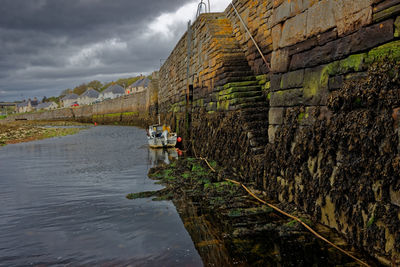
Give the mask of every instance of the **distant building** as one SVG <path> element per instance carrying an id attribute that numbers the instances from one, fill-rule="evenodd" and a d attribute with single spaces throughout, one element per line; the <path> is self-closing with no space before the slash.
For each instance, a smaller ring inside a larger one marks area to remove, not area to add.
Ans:
<path id="1" fill-rule="evenodd" d="M 17 113 L 23 113 L 28 112 L 28 108 L 29 106 L 28 101 L 24 100 L 24 101 L 18 104 L 17 105 L 16 109 Z"/>
<path id="2" fill-rule="evenodd" d="M 58 105 L 54 102 L 44 102 L 37 105 L 36 110 L 50 110 L 57 109 L 58 107 Z"/>
<path id="3" fill-rule="evenodd" d="M 36 97 L 35 96 L 34 100 L 28 99 L 28 101 L 25 100 L 21 103 L 17 104 L 16 110 L 17 108 L 17 113 L 23 113 L 30 112 L 35 110 L 39 103 Z"/>
<path id="4" fill-rule="evenodd" d="M 93 103 L 97 100 L 99 96 L 99 92 L 93 89 L 87 89 L 83 94 L 79 96 L 77 101 L 79 105 L 88 105 Z"/>
<path id="5" fill-rule="evenodd" d="M 117 84 L 114 84 L 112 85 L 102 92 L 100 93 L 99 98 L 100 100 L 113 99 L 124 95 L 125 93 L 125 92 L 124 88 Z"/>
<path id="6" fill-rule="evenodd" d="M 132 84 L 127 88 L 127 92 L 126 93 L 128 94 L 141 92 L 148 89 L 149 85 L 151 81 L 151 80 L 147 78 L 143 78 L 138 80 Z"/>
<path id="7" fill-rule="evenodd" d="M 78 99 L 79 96 L 76 94 L 72 93 L 70 94 L 69 94 L 63 97 L 60 101 L 62 107 L 69 107 L 75 103 L 77 103 Z"/>

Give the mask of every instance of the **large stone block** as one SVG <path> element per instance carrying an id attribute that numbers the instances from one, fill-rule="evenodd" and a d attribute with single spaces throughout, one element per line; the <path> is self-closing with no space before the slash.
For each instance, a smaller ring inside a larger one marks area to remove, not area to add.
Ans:
<path id="1" fill-rule="evenodd" d="M 293 45 L 304 40 L 305 40 L 306 30 L 307 26 L 307 11 L 305 12 L 300 14 L 294 17 L 289 19 L 283 24 L 282 31 L 282 35 L 279 43 L 279 47 L 284 47 L 288 46 Z"/>
<path id="2" fill-rule="evenodd" d="M 289 50 L 287 49 L 281 49 L 272 52 L 271 65 L 271 71 L 279 73 L 280 72 L 285 72 L 288 70 L 289 62 Z"/>
<path id="3" fill-rule="evenodd" d="M 304 75 L 304 70 L 302 69 L 300 70 L 291 72 L 283 74 L 282 77 L 280 87 L 281 89 L 294 88 L 298 87 L 302 87 L 303 83 Z"/>
<path id="4" fill-rule="evenodd" d="M 268 129 L 268 133 L 269 141 L 270 143 L 274 143 L 275 139 L 275 136 L 277 131 L 279 127 L 280 126 L 270 125 Z"/>
<path id="5" fill-rule="evenodd" d="M 305 104 L 310 105 L 324 105 L 326 100 L 329 93 L 328 87 L 329 77 L 324 71 L 326 66 L 319 66 L 315 68 L 306 69 L 304 76 L 304 84 L 303 95 Z"/>
<path id="6" fill-rule="evenodd" d="M 273 50 L 277 50 L 279 48 L 280 38 L 281 40 L 282 29 L 282 25 L 280 24 L 276 24 L 272 29 L 272 34 Z"/>
<path id="7" fill-rule="evenodd" d="M 281 79 L 282 75 L 280 74 L 272 74 L 270 77 L 270 87 L 271 91 L 275 91 L 280 90 Z"/>
<path id="8" fill-rule="evenodd" d="M 371 23 L 372 21 L 372 7 L 368 7 L 356 13 L 349 14 L 348 16 L 337 18 L 337 23 L 336 21 L 337 27 L 338 35 L 343 36 L 348 34 L 354 32 L 364 26 Z"/>
<path id="9" fill-rule="evenodd" d="M 393 39 L 393 19 L 390 19 L 363 29 L 358 32 L 347 37 L 347 40 L 350 40 L 351 53 L 355 53 L 364 50 L 372 48 L 380 44 L 384 43 Z"/>
<path id="10" fill-rule="evenodd" d="M 334 10 L 333 1 L 329 0 L 322 0 L 308 9 L 307 20 L 307 27 L 306 36 L 307 38 L 312 36 L 326 31 L 336 26 L 336 23 L 334 15 Z"/>
<path id="11" fill-rule="evenodd" d="M 380 44 L 384 43 L 393 39 L 393 20 L 391 19 L 381 23 L 375 24 L 366 28 L 363 28 L 357 32 L 342 38 L 328 43 L 322 46 L 315 47 L 314 49 L 293 55 L 290 64 L 290 70 L 294 70 L 302 68 L 311 67 L 341 59 L 351 54 L 370 49 Z"/>
<path id="12" fill-rule="evenodd" d="M 337 33 L 337 29 L 333 29 L 333 30 L 323 33 L 317 36 L 318 44 L 319 45 L 321 46 L 324 45 L 329 42 L 337 39 L 338 35 Z"/>
<path id="13" fill-rule="evenodd" d="M 297 106 L 303 104 L 303 90 L 301 89 L 291 89 L 287 90 L 274 92 L 271 92 L 270 105 L 272 107 L 282 107 Z"/>
<path id="14" fill-rule="evenodd" d="M 270 125 L 279 125 L 283 124 L 283 120 L 284 114 L 285 109 L 283 108 L 270 108 L 269 110 L 268 117 L 268 121 Z"/>
<path id="15" fill-rule="evenodd" d="M 273 26 L 289 18 L 291 11 L 291 5 L 290 1 L 284 1 L 281 5 L 276 8 L 275 9 L 273 13 L 272 24 L 271 26 Z"/>
<path id="16" fill-rule="evenodd" d="M 400 14 L 400 4 L 393 6 L 387 9 L 386 9 L 374 14 L 373 16 L 373 20 L 374 22 L 378 22 L 394 16 L 398 14 Z"/>
<path id="17" fill-rule="evenodd" d="M 311 50 L 296 54 L 292 56 L 290 66 L 290 70 L 295 70 L 308 67 L 316 66 L 320 64 L 327 63 L 333 60 L 335 48 L 340 42 L 334 41 L 328 43 L 323 46 L 317 46 Z"/>
<path id="18" fill-rule="evenodd" d="M 304 51 L 309 50 L 314 47 L 318 44 L 318 40 L 317 37 L 313 37 L 304 41 L 289 47 L 289 54 L 290 56 L 294 54 L 300 53 Z"/>
<path id="19" fill-rule="evenodd" d="M 312 2 L 316 2 L 315 1 L 305 0 L 292 0 L 291 2 L 290 0 L 291 8 L 291 16 L 293 16 L 297 15 L 302 12 L 309 8 L 311 6 Z"/>

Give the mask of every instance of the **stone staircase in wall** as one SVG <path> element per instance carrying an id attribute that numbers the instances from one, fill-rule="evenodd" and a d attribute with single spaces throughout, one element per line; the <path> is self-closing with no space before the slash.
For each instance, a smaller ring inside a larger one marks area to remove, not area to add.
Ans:
<path id="1" fill-rule="evenodd" d="M 233 29 L 230 21 L 223 15 L 216 18 L 208 17 L 207 26 L 212 36 L 217 40 L 218 54 L 222 57 L 217 61 L 222 64 L 217 67 L 214 83 L 214 96 L 210 101 L 216 103 L 216 110 L 220 112 L 229 111 L 239 111 L 245 124 L 244 128 L 251 144 L 251 148 L 255 154 L 259 154 L 263 152 L 266 144 L 268 143 L 268 112 L 269 102 L 262 88 L 262 82 L 256 77 L 251 69 L 243 51 L 236 39 L 233 33 Z M 214 106 L 208 111 L 215 111 L 215 106 Z"/>
<path id="2" fill-rule="evenodd" d="M 236 68 L 235 71 L 226 73 L 226 77 L 224 79 L 225 84 L 218 87 L 217 98 L 217 111 L 239 111 L 245 124 L 244 128 L 250 141 L 251 148 L 254 154 L 259 154 L 263 153 L 265 146 L 268 142 L 268 118 L 269 102 L 262 88 L 263 81 L 261 81 L 254 76 L 239 76 Z M 243 74 L 249 74 L 249 71 L 243 71 Z"/>

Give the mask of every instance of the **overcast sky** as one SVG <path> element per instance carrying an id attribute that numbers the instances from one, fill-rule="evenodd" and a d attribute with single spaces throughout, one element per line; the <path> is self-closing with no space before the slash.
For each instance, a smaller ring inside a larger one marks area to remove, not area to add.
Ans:
<path id="1" fill-rule="evenodd" d="M 1 0 L 0 13 L 0 101 L 11 101 L 44 96 L 58 96 L 62 90 L 95 80 L 105 82 L 142 74 L 148 74 L 160 68 L 160 59 L 166 59 L 186 29 L 188 20 L 194 18 L 199 0 L 35 0 Z M 212 12 L 223 11 L 229 4 L 230 0 L 210 0 Z"/>

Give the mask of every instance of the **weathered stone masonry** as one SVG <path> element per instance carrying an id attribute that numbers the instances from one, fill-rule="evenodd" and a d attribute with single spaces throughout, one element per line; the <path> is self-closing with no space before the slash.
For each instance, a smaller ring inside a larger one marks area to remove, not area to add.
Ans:
<path id="1" fill-rule="evenodd" d="M 73 119 L 83 121 L 111 123 L 116 122 L 143 124 L 155 120 L 155 114 L 159 110 L 163 121 L 171 125 L 198 154 L 216 160 L 227 168 L 227 175 L 235 175 L 247 183 L 253 183 L 265 190 L 271 199 L 294 205 L 312 215 L 316 220 L 341 232 L 351 243 L 376 257 L 384 264 L 400 264 L 400 144 L 400 77 L 400 0 L 235 0 L 234 4 L 269 63 L 267 67 L 231 5 L 222 13 L 201 14 L 191 26 L 191 33 L 184 34 L 160 70 L 158 86 L 155 79 L 150 91 L 94 105 L 33 114 L 23 114 L 19 118 L 36 119 Z"/>
<path id="2" fill-rule="evenodd" d="M 233 2 L 270 64 L 266 66 L 231 6 L 224 13 L 202 14 L 191 27 L 191 55 L 188 59 L 188 34 L 183 36 L 160 71 L 159 107 L 167 122 L 173 125 L 175 129 L 184 134 L 187 84 L 193 84 L 193 92 L 188 111 L 191 115 L 191 133 L 194 149 L 198 154 L 218 160 L 247 182 L 254 182 L 265 190 L 271 198 L 294 205 L 313 215 L 317 220 L 343 233 L 354 245 L 362 248 L 388 265 L 400 258 L 400 193 L 398 160 L 399 156 L 396 120 L 399 103 L 394 96 L 399 90 L 398 76 L 389 73 L 388 69 L 395 70 L 400 58 L 400 0 L 280 0 L 270 1 L 243 0 Z M 190 63 L 189 82 L 186 67 L 189 59 Z"/>

